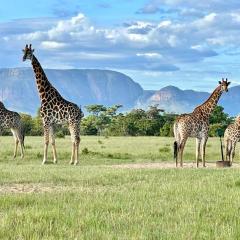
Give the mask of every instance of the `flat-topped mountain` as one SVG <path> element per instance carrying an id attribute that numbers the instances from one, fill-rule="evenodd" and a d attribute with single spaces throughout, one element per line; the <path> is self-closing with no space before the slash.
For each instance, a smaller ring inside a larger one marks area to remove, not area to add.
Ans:
<path id="1" fill-rule="evenodd" d="M 88 69 L 84 70 L 79 69 L 65 70 L 46 69 L 45 71 L 49 80 L 52 84 L 60 93 L 64 98 L 77 104 L 83 106 L 90 104 L 101 104 L 105 105 L 122 104 L 126 110 L 133 107 L 136 100 L 143 94 L 143 88 L 129 77 L 121 73 L 113 71 Z M 34 73 L 31 68 L 13 68 L 11 69 L 0 69 L 0 100 L 2 100 L 7 107 L 22 112 L 27 112 L 35 115 L 37 109 L 40 105 L 39 97 L 35 81 Z"/>
<path id="2" fill-rule="evenodd" d="M 209 97 L 210 93 L 206 92 L 200 92 L 192 90 L 182 90 L 173 86 L 167 86 L 157 91 L 153 90 L 144 90 L 141 86 L 126 75 L 119 72 L 107 70 L 83 69 L 71 69 L 67 70 L 45 69 L 46 73 L 50 81 L 57 89 L 64 98 L 77 104 L 83 106 L 91 104 L 102 104 L 108 106 L 116 104 L 121 104 L 125 107 L 121 110 L 129 110 L 133 108 L 146 108 L 150 105 L 159 104 L 159 107 L 165 109 L 166 112 L 182 113 L 186 112 L 190 112 L 198 105 L 202 103 Z M 13 68 L 9 69 L 0 69 L 0 98 L 8 108 L 20 112 L 26 112 L 34 115 L 40 105 L 40 102 L 32 68 Z M 220 100 L 219 104 L 225 108 L 225 112 L 233 116 L 240 113 L 240 86 L 236 86 L 229 89 L 229 93 L 224 93 Z"/>

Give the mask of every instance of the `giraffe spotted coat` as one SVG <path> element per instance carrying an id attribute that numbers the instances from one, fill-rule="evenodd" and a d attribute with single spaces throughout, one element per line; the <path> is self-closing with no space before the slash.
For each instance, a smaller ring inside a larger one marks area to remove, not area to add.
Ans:
<path id="1" fill-rule="evenodd" d="M 26 45 L 25 49 L 23 49 L 24 56 L 23 57 L 23 62 L 27 59 L 31 60 L 32 66 L 35 74 L 36 82 L 39 93 L 41 104 L 40 111 L 40 115 L 42 119 L 43 123 L 44 133 L 44 143 L 45 141 L 43 164 L 47 161 L 47 155 L 49 140 L 49 136 L 50 134 L 52 144 L 54 163 L 58 162 L 57 161 L 57 156 L 56 151 L 54 134 L 54 130 L 53 126 L 57 123 L 67 123 L 69 127 L 70 132 L 72 141 L 72 152 L 71 159 L 70 163 L 77 165 L 79 156 L 80 132 L 80 122 L 83 114 L 80 108 L 75 104 L 64 99 L 56 89 L 52 86 L 47 77 L 39 62 L 33 53 L 35 49 L 31 49 L 31 43 L 30 46 Z"/>
<path id="2" fill-rule="evenodd" d="M 235 150 L 237 142 L 239 142 L 240 140 L 240 116 L 238 116 L 235 121 L 235 122 L 229 125 L 226 129 L 224 134 L 225 152 L 225 157 L 228 162 L 229 160 L 231 164 L 233 163 L 233 159 L 235 155 Z"/>
<path id="3" fill-rule="evenodd" d="M 10 129 L 13 134 L 13 136 L 15 141 L 14 158 L 16 157 L 18 145 L 20 143 L 21 154 L 21 158 L 25 157 L 24 156 L 24 134 L 21 119 L 21 117 L 17 112 L 11 111 L 5 108 L 4 104 L 1 101 L 0 103 L 0 131 L 2 131 L 4 129 Z"/>
<path id="4" fill-rule="evenodd" d="M 201 156 L 204 168 L 205 166 L 205 152 L 206 144 L 208 139 L 209 123 L 209 119 L 210 115 L 214 109 L 218 102 L 221 96 L 223 91 L 228 91 L 228 85 L 231 83 L 226 80 L 222 79 L 222 81 L 219 81 L 219 84 L 208 99 L 201 105 L 195 108 L 193 112 L 188 114 L 183 114 L 179 116 L 176 120 L 174 124 L 174 135 L 175 139 L 174 146 L 174 155 L 176 162 L 176 166 L 178 166 L 178 159 L 180 156 L 180 160 L 181 168 L 183 165 L 183 151 L 188 137 L 196 137 L 196 158 L 197 168 L 199 165 L 199 161 L 200 149 L 201 147 Z"/>

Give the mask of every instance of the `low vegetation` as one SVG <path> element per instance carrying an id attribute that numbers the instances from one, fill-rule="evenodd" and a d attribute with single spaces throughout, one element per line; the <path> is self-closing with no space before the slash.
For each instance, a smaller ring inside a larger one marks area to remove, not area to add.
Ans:
<path id="1" fill-rule="evenodd" d="M 178 115 L 166 113 L 157 106 L 150 106 L 148 110 L 139 109 L 135 109 L 129 112 L 123 114 L 118 112 L 122 105 L 115 105 L 111 107 L 106 107 L 102 105 L 90 105 L 85 107 L 89 114 L 82 119 L 81 126 L 81 134 L 84 135 L 107 136 L 164 136 L 173 137 L 173 123 Z M 210 118 L 210 129 L 209 136 L 216 136 L 216 131 L 220 128 L 223 132 L 227 126 L 234 120 L 226 114 L 221 106 L 217 106 Z M 42 122 L 38 110 L 37 116 L 33 117 L 26 114 L 21 114 L 25 132 L 25 135 L 32 136 L 41 136 L 43 133 Z M 58 138 L 63 138 L 69 134 L 67 125 L 61 126 L 56 124 L 55 129 L 57 139 Z M 11 135 L 10 130 L 4 130 L 2 135 Z"/>
<path id="2" fill-rule="evenodd" d="M 172 161 L 172 146 L 173 138 L 155 137 L 104 137 L 86 136 L 82 137 L 81 148 L 82 152 L 80 166 L 68 166 L 71 150 L 70 138 L 68 137 L 57 139 L 57 145 L 59 161 L 57 165 L 51 164 L 50 159 L 47 165 L 41 166 L 43 145 L 41 137 L 26 137 L 26 156 L 24 160 L 12 159 L 13 137 L 1 137 L 0 172 L 0 239 L 181 239 L 240 239 L 239 222 L 240 180 L 239 169 L 143 169 L 125 169 L 113 167 L 115 164 L 157 162 Z M 220 158 L 220 146 L 218 138 L 209 138 L 207 150 L 207 160 L 213 162 Z M 194 162 L 195 140 L 190 138 L 186 147 L 185 162 Z M 240 161 L 237 153 L 236 162 Z"/>

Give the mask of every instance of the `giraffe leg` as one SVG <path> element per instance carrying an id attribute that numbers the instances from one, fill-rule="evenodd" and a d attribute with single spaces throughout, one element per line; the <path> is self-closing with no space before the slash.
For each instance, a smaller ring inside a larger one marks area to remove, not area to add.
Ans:
<path id="1" fill-rule="evenodd" d="M 75 156 L 75 144 L 76 143 L 72 142 L 72 150 L 70 163 L 71 165 L 74 164 Z"/>
<path id="2" fill-rule="evenodd" d="M 232 151 L 233 143 L 230 139 L 228 142 L 228 147 L 227 151 L 229 151 L 227 153 L 229 162 L 230 160 L 231 153 Z"/>
<path id="3" fill-rule="evenodd" d="M 181 143 L 180 144 L 180 152 L 179 150 L 180 154 L 180 166 L 183 167 L 183 151 L 186 143 L 186 139 L 183 139 Z"/>
<path id="4" fill-rule="evenodd" d="M 72 144 L 72 148 L 71 159 L 69 163 L 70 164 L 74 164 L 75 156 L 75 149 L 74 134 L 74 130 L 72 125 L 69 125 L 69 129 L 71 137 Z"/>
<path id="5" fill-rule="evenodd" d="M 230 156 L 230 165 L 232 166 L 233 161 L 235 154 L 235 152 L 236 142 L 233 142 L 232 145 Z"/>
<path id="6" fill-rule="evenodd" d="M 44 128 L 44 155 L 43 159 L 42 164 L 45 164 L 47 160 L 48 147 L 49 143 L 49 125 L 46 125 L 45 123 Z"/>
<path id="7" fill-rule="evenodd" d="M 71 136 L 72 144 L 72 152 L 70 164 L 72 164 L 77 165 L 79 161 L 79 152 L 80 136 L 80 130 L 79 123 L 73 123 L 75 124 L 70 124 L 69 127 L 70 132 Z"/>
<path id="8" fill-rule="evenodd" d="M 18 145 L 19 141 L 17 137 L 17 134 L 16 129 L 11 129 L 11 131 L 13 135 L 15 143 L 14 152 L 13 158 L 16 158 Z"/>
<path id="9" fill-rule="evenodd" d="M 202 146 L 201 153 L 202 157 L 203 167 L 206 167 L 205 158 L 205 152 L 207 140 L 207 138 L 203 138 L 205 139 L 202 139 Z"/>
<path id="10" fill-rule="evenodd" d="M 179 146 L 177 141 L 173 144 L 177 145 L 173 147 L 176 149 L 174 149 L 175 153 L 175 157 L 174 155 L 176 162 L 176 167 L 178 167 L 178 160 Z"/>
<path id="11" fill-rule="evenodd" d="M 225 140 L 224 144 L 225 146 L 225 160 L 227 161 L 231 160 L 229 158 L 229 154 L 230 140 Z"/>
<path id="12" fill-rule="evenodd" d="M 49 131 L 50 133 L 52 147 L 53 157 L 53 163 L 56 164 L 57 162 L 57 155 L 56 150 L 55 139 L 53 126 L 51 126 Z"/>
<path id="13" fill-rule="evenodd" d="M 73 164 L 77 165 L 79 162 L 79 151 L 80 139 L 77 139 L 75 144 L 76 148 L 75 150 L 76 152 L 75 159 L 75 163 Z"/>
<path id="14" fill-rule="evenodd" d="M 196 164 L 198 168 L 199 166 L 199 162 L 200 148 L 201 139 L 197 138 L 196 139 Z"/>
<path id="15" fill-rule="evenodd" d="M 23 151 L 24 147 L 24 139 L 23 132 L 21 128 L 18 128 L 16 131 L 17 138 L 20 144 L 21 156 L 22 159 L 24 156 L 24 149 Z"/>

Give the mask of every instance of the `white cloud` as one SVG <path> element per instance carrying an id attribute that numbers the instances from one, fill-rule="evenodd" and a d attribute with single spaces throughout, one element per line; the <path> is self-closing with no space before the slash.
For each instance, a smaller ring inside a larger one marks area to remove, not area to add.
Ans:
<path id="1" fill-rule="evenodd" d="M 171 25 L 171 21 L 169 20 L 164 20 L 166 21 L 161 21 L 158 25 L 159 28 L 169 27 Z"/>
<path id="2" fill-rule="evenodd" d="M 41 43 L 41 47 L 45 49 L 58 49 L 66 47 L 67 45 L 68 44 L 54 41 L 42 41 Z"/>
<path id="3" fill-rule="evenodd" d="M 38 30 L 30 28 L 22 34 L 18 32 L 14 33 L 2 32 L 0 36 L 4 41 L 2 49 L 13 51 L 8 49 L 9 43 L 16 42 L 20 50 L 27 43 L 32 43 L 36 49 L 36 53 L 40 53 L 48 58 L 52 58 L 61 65 L 61 61 L 64 61 L 64 65 L 68 66 L 100 68 L 131 69 L 138 69 L 141 71 L 157 71 L 161 72 L 172 71 L 176 71 L 186 63 L 193 63 L 200 62 L 221 53 L 221 48 L 229 46 L 238 46 L 240 39 L 239 35 L 240 19 L 240 14 L 236 11 L 221 13 L 211 11 L 188 21 L 184 19 L 168 19 L 157 21 L 149 21 L 139 20 L 127 23 L 121 26 L 100 27 L 92 23 L 84 14 L 80 13 L 73 17 L 66 19 L 61 19 L 50 24 L 46 22 L 46 28 L 42 27 Z M 178 4 L 177 1 L 162 1 L 171 5 Z M 191 12 L 195 12 L 192 8 Z"/>
<path id="4" fill-rule="evenodd" d="M 161 54 L 152 52 L 153 53 L 137 53 L 136 55 L 141 57 L 142 56 L 148 58 L 155 58 L 159 59 L 163 57 Z"/>

